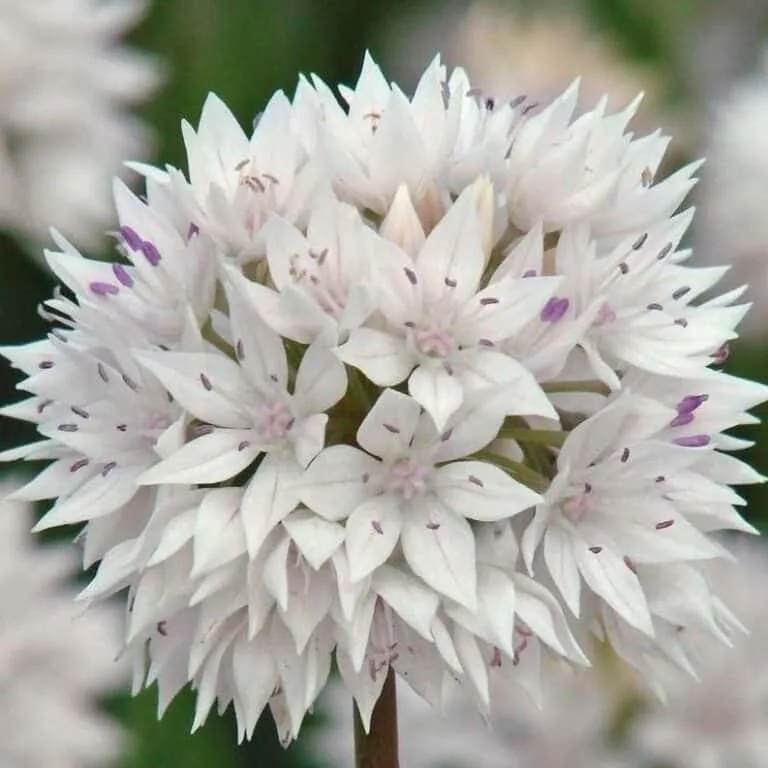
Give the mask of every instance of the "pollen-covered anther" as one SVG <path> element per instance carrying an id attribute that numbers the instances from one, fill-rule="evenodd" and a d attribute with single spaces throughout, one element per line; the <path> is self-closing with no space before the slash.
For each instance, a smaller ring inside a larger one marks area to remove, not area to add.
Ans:
<path id="1" fill-rule="evenodd" d="M 398 492 L 408 501 L 426 490 L 430 469 L 409 458 L 396 461 L 390 468 L 386 483 L 387 490 Z"/>

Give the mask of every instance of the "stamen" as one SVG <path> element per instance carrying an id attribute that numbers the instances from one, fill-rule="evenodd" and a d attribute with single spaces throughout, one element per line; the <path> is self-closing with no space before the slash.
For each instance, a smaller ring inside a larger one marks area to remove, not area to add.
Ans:
<path id="1" fill-rule="evenodd" d="M 523 273 L 522 278 L 528 278 L 533 277 L 537 275 L 537 271 L 534 269 L 528 269 Z"/>
<path id="2" fill-rule="evenodd" d="M 600 546 L 592 546 L 588 548 L 591 553 L 598 554 L 604 549 Z"/>
<path id="3" fill-rule="evenodd" d="M 634 563 L 628 556 L 624 556 L 623 561 L 626 566 L 632 573 L 637 574 L 637 569 Z"/>
<path id="4" fill-rule="evenodd" d="M 384 534 L 383 529 L 380 522 L 375 520 L 371 522 L 371 525 L 373 529 L 377 534 L 382 535 Z"/>
<path id="5" fill-rule="evenodd" d="M 155 245 L 150 241 L 142 241 L 141 250 L 147 261 L 153 266 L 157 266 L 160 262 L 162 258 L 161 255 Z"/>
<path id="6" fill-rule="evenodd" d="M 500 300 L 498 298 L 490 297 L 483 297 L 479 302 L 481 306 L 486 306 L 498 304 Z"/>
<path id="7" fill-rule="evenodd" d="M 416 273 L 412 269 L 405 267 L 404 271 L 407 278 L 412 285 L 416 285 L 418 282 L 418 278 Z"/>
<path id="8" fill-rule="evenodd" d="M 553 323 L 557 322 L 563 318 L 567 311 L 570 303 L 568 298 L 563 298 L 551 297 L 545 305 L 540 314 L 540 318 L 542 322 L 546 322 Z"/>
<path id="9" fill-rule="evenodd" d="M 675 301 L 683 297 L 691 291 L 691 289 L 688 285 L 680 288 L 673 292 L 672 297 Z"/>
<path id="10" fill-rule="evenodd" d="M 201 382 L 203 386 L 207 391 L 212 391 L 213 387 L 212 383 L 206 374 L 201 372 L 199 376 Z"/>
<path id="11" fill-rule="evenodd" d="M 648 233 L 646 232 L 641 235 L 632 245 L 632 250 L 636 251 L 643 247 L 648 238 Z"/>
<path id="12" fill-rule="evenodd" d="M 104 383 L 108 383 L 109 379 L 105 366 L 101 362 L 97 362 L 97 370 L 100 377 Z"/>
<path id="13" fill-rule="evenodd" d="M 684 447 L 703 447 L 709 444 L 711 440 L 711 436 L 704 434 L 699 434 L 676 438 L 672 442 L 676 445 Z"/>
<path id="14" fill-rule="evenodd" d="M 136 251 L 140 249 L 143 241 L 134 229 L 128 226 L 121 226 L 119 229 L 119 235 L 124 242 L 131 250 Z"/>
<path id="15" fill-rule="evenodd" d="M 483 488 L 484 484 L 481 479 L 473 475 L 469 475 L 468 478 L 469 481 L 479 487 Z"/>
<path id="16" fill-rule="evenodd" d="M 48 370 L 54 367 L 54 361 L 50 360 L 45 360 L 41 362 L 40 362 L 38 366 L 40 370 Z"/>
<path id="17" fill-rule="evenodd" d="M 65 423 L 58 426 L 58 430 L 64 432 L 78 432 L 78 425 L 71 423 Z"/>
<path id="18" fill-rule="evenodd" d="M 669 519 L 671 520 L 667 520 L 659 522 L 655 525 L 655 530 L 662 530 L 666 529 L 670 527 L 674 524 L 674 520 Z"/>
<path id="19" fill-rule="evenodd" d="M 112 284 L 100 281 L 94 281 L 89 284 L 89 288 L 91 292 L 98 296 L 105 297 L 109 295 L 115 295 L 119 293 L 118 287 Z"/>
<path id="20" fill-rule="evenodd" d="M 71 406 L 71 410 L 75 415 L 79 416 L 84 419 L 90 418 L 90 414 L 82 408 L 78 406 Z"/>
<path id="21" fill-rule="evenodd" d="M 624 448 L 620 458 L 621 463 L 627 463 L 630 457 L 630 449 L 628 448 Z"/>
<path id="22" fill-rule="evenodd" d="M 81 458 L 73 463 L 68 470 L 72 473 L 76 472 L 89 464 L 89 459 L 85 458 Z"/>
<path id="23" fill-rule="evenodd" d="M 101 474 L 103 477 L 107 477 L 110 472 L 117 467 L 117 463 L 113 461 L 106 463 L 103 468 Z"/>
<path id="24" fill-rule="evenodd" d="M 121 263 L 113 263 L 112 268 L 114 274 L 118 281 L 124 286 L 130 288 L 134 285 L 134 280 Z"/>

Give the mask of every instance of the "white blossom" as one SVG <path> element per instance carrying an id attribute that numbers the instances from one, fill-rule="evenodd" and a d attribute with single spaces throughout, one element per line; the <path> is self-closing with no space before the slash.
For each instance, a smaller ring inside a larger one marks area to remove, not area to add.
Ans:
<path id="1" fill-rule="evenodd" d="M 29 766 L 73 768 L 106 766 L 118 757 L 124 745 L 124 735 L 99 707 L 99 699 L 118 688 L 124 677 L 125 667 L 116 660 L 120 647 L 121 621 L 115 606 L 99 605 L 84 613 L 73 601 L 76 590 L 64 582 L 76 572 L 78 565 L 75 549 L 61 544 L 40 546 L 28 534 L 32 521 L 31 506 L 20 501 L 0 502 L 0 529 L 2 533 L 2 566 L 0 570 L 0 613 L 3 618 L 0 652 L 2 714 L 0 718 L 0 761 L 8 768 Z M 3 481 L 3 497 L 12 492 L 17 481 Z"/>
<path id="2" fill-rule="evenodd" d="M 91 0 L 48 0 L 32 4 L 17 0 L 7 0 L 1 5 L 0 38 L 2 49 L 2 119 L 0 135 L 0 225 L 38 243 L 47 242 L 49 227 L 54 226 L 83 247 L 95 247 L 101 243 L 104 228 L 115 219 L 108 197 L 112 175 L 119 172 L 126 157 L 137 157 L 147 152 L 148 138 L 145 128 L 129 111 L 144 99 L 158 86 L 159 66 L 148 57 L 120 45 L 118 39 L 135 25 L 146 9 L 143 0 L 114 0 L 105 4 Z"/>
<path id="3" fill-rule="evenodd" d="M 294 740 L 328 677 L 334 659 L 367 727 L 390 669 L 435 707 L 450 683 L 490 719 L 519 691 L 539 701 L 541 668 L 589 666 L 593 636 L 606 640 L 620 658 L 660 691 L 665 667 L 695 668 L 687 638 L 703 632 L 727 640 L 719 604 L 703 574 L 704 561 L 729 555 L 710 534 L 721 529 L 754 530 L 736 511 L 743 501 L 729 486 L 763 479 L 731 454 L 746 443 L 725 433 L 768 396 L 767 388 L 717 371 L 746 307 L 738 290 L 707 299 L 724 270 L 691 268 L 679 245 L 691 215 L 674 212 L 692 185 L 693 165 L 653 184 L 666 142 L 656 134 L 637 139 L 625 129 L 637 106 L 606 116 L 604 103 L 572 122 L 576 86 L 542 110 L 480 100 L 461 70 L 449 75 L 436 58 L 409 99 L 367 58 L 355 89 L 342 89 L 347 111 L 319 79 L 300 79 L 293 102 L 278 92 L 249 136 L 218 98 L 209 96 L 197 131 L 185 126 L 190 172 L 137 166 L 147 179 L 146 202 L 115 186 L 119 225 L 115 263 L 85 260 L 62 236 L 47 261 L 64 286 L 40 311 L 54 325 L 48 338 L 2 351 L 27 377 L 19 387 L 32 396 L 2 413 L 36 423 L 43 440 L 2 455 L 51 462 L 17 497 L 55 500 L 39 527 L 82 523 L 86 563 L 100 565 L 80 598 L 89 604 L 126 589 L 126 652 L 134 662 L 134 688 L 157 682 L 161 713 L 188 682 L 198 691 L 194 728 L 232 703 L 241 739 L 250 737 L 263 710 L 270 707 L 282 742 Z"/>

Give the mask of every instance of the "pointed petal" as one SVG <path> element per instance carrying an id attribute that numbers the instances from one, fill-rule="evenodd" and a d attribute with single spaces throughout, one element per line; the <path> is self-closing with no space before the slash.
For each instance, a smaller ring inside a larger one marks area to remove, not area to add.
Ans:
<path id="1" fill-rule="evenodd" d="M 367 500 L 351 513 L 346 524 L 346 547 L 350 568 L 350 577 L 355 581 L 359 580 L 371 573 L 387 559 L 394 549 L 400 536 L 403 520 L 399 505 L 395 499 L 385 494 Z"/>
<path id="2" fill-rule="evenodd" d="M 392 389 L 386 389 L 380 395 L 362 422 L 357 433 L 357 442 L 369 453 L 383 458 L 406 451 L 417 427 L 421 408 L 416 400 Z"/>
<path id="3" fill-rule="evenodd" d="M 349 340 L 343 345 L 335 350 L 342 361 L 362 371 L 371 381 L 380 386 L 389 386 L 397 384 L 405 379 L 415 364 L 415 358 L 408 350 L 404 339 L 379 330 L 367 328 L 360 328 L 352 331 Z"/>
<path id="4" fill-rule="evenodd" d="M 307 510 L 299 509 L 289 514 L 282 524 L 303 556 L 316 571 L 333 555 L 343 542 L 345 537 L 344 528 L 336 523 L 330 522 Z"/>
<path id="5" fill-rule="evenodd" d="M 412 396 L 431 416 L 438 430 L 442 432 L 451 416 L 458 410 L 463 401 L 463 389 L 457 378 L 442 367 L 421 365 L 415 369 L 409 378 L 408 383 L 409 392 Z"/>
<path id="6" fill-rule="evenodd" d="M 251 444 L 252 433 L 247 430 L 217 429 L 207 434 L 203 434 L 175 451 L 167 458 L 145 472 L 139 478 L 139 485 L 175 484 L 203 484 L 219 482 L 233 477 L 252 463 L 261 451 L 259 447 Z"/>
<path id="7" fill-rule="evenodd" d="M 468 522 L 436 504 L 423 501 L 418 508 L 411 508 L 406 515 L 401 540 L 404 555 L 411 569 L 434 589 L 474 611 L 477 604 L 474 536 Z"/>
<path id="8" fill-rule="evenodd" d="M 473 461 L 463 461 L 450 463 L 436 470 L 433 476 L 435 494 L 444 506 L 457 515 L 480 521 L 493 521 L 510 517 L 543 501 L 540 495 L 510 477 L 501 469 L 485 462 Z"/>
<path id="9" fill-rule="evenodd" d="M 303 503 L 317 514 L 329 521 L 343 520 L 357 507 L 370 496 L 372 492 L 365 479 L 370 477 L 379 470 L 379 462 L 358 449 L 345 445 L 336 445 L 322 451 L 314 460 L 305 471 L 299 482 L 297 490 Z"/>
<path id="10" fill-rule="evenodd" d="M 306 414 L 324 412 L 342 398 L 347 388 L 347 379 L 344 366 L 335 354 L 317 343 L 311 345 L 305 352 L 298 369 L 294 393 L 301 411 Z"/>

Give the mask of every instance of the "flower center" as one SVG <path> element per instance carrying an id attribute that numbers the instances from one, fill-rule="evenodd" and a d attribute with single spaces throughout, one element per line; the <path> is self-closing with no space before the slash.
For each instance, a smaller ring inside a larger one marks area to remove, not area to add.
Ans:
<path id="1" fill-rule="evenodd" d="M 442 328 L 429 326 L 415 328 L 413 334 L 416 348 L 420 353 L 430 357 L 441 358 L 447 357 L 454 350 L 454 339 L 452 334 L 449 330 Z"/>
<path id="2" fill-rule="evenodd" d="M 592 486 L 586 485 L 581 492 L 566 499 L 561 505 L 561 509 L 565 517 L 573 523 L 579 523 L 584 517 L 588 510 L 588 498 Z"/>
<path id="3" fill-rule="evenodd" d="M 411 458 L 396 461 L 390 469 L 386 484 L 387 490 L 399 492 L 406 500 L 410 500 L 425 490 L 427 486 L 427 478 L 431 469 L 418 463 Z"/>
<path id="4" fill-rule="evenodd" d="M 254 429 L 263 437 L 270 440 L 275 440 L 283 437 L 289 430 L 293 424 L 294 419 L 288 408 L 285 404 L 276 402 L 260 405 L 254 423 Z"/>

